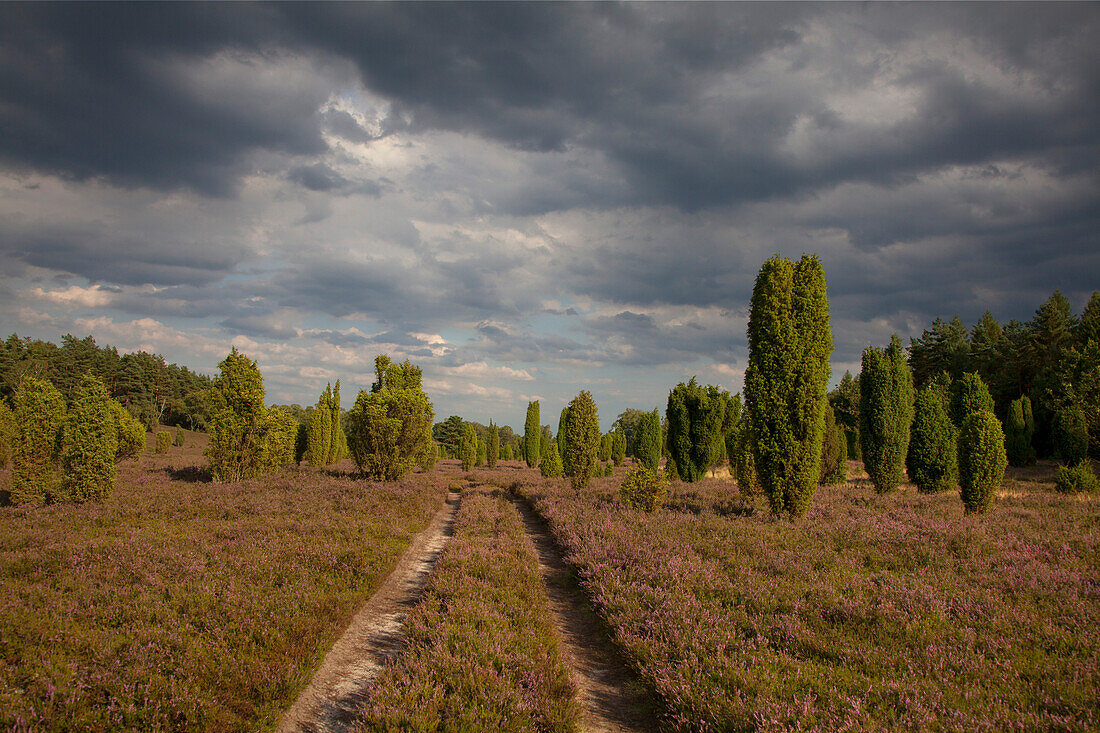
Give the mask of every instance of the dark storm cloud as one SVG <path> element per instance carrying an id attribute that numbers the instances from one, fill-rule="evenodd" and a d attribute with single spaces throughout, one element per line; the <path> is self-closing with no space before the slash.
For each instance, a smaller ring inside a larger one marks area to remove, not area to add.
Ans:
<path id="1" fill-rule="evenodd" d="M 296 167 L 288 173 L 289 180 L 313 191 L 325 192 L 345 187 L 350 182 L 324 163 L 317 163 L 312 165 Z"/>

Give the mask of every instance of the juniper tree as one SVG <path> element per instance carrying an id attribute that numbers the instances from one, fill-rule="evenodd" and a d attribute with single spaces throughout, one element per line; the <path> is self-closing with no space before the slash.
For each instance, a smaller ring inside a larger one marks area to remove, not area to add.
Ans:
<path id="1" fill-rule="evenodd" d="M 161 430 L 156 433 L 155 438 L 155 452 L 158 454 L 168 454 L 172 441 L 171 435 L 167 431 Z"/>
<path id="2" fill-rule="evenodd" d="M 1006 448 L 1009 464 L 1013 466 L 1024 466 L 1036 464 L 1036 453 L 1032 443 L 1035 428 L 1031 400 L 1024 395 L 1010 403 L 1005 424 Z"/>
<path id="3" fill-rule="evenodd" d="M 476 432 L 472 424 L 467 423 L 464 428 L 463 437 L 460 449 L 461 466 L 463 471 L 469 471 L 475 466 L 477 458 L 477 442 Z"/>
<path id="4" fill-rule="evenodd" d="M 1065 464 L 1072 466 L 1079 465 L 1087 459 L 1088 443 L 1089 439 L 1086 420 L 1084 412 L 1079 405 L 1072 404 L 1064 407 L 1057 412 L 1055 417 L 1053 434 L 1057 451 L 1059 456 Z"/>
<path id="5" fill-rule="evenodd" d="M 506 461 L 510 461 L 514 460 L 514 456 L 511 444 L 505 444 L 502 450 L 502 460 Z"/>
<path id="6" fill-rule="evenodd" d="M 994 402 L 986 385 L 977 372 L 966 372 L 951 384 L 950 391 L 951 397 L 950 416 L 954 425 L 960 429 L 968 414 L 984 410 L 994 412 Z"/>
<path id="7" fill-rule="evenodd" d="M 173 438 L 173 445 L 177 447 L 183 447 L 185 443 L 185 435 L 182 429 L 177 428 Z"/>
<path id="8" fill-rule="evenodd" d="M 487 449 L 485 442 L 478 439 L 476 441 L 476 453 L 475 466 L 481 466 L 486 462 L 487 456 Z"/>
<path id="9" fill-rule="evenodd" d="M 825 409 L 825 422 L 819 483 L 823 485 L 834 485 L 842 483 L 847 480 L 847 445 L 841 426 L 836 423 L 833 410 L 827 403 Z"/>
<path id="10" fill-rule="evenodd" d="M 573 473 L 567 473 L 571 479 L 571 484 L 574 489 L 587 487 L 596 465 L 600 434 L 597 407 L 589 391 L 583 389 L 570 403 L 565 412 L 566 422 L 559 438 L 565 437 L 567 462 L 563 456 L 563 464 L 568 463 Z"/>
<path id="11" fill-rule="evenodd" d="M 108 407 L 111 423 L 116 433 L 116 449 L 115 460 L 120 461 L 135 458 L 145 449 L 146 437 L 145 427 L 142 423 L 132 417 L 128 411 L 115 400 L 109 400 Z"/>
<path id="12" fill-rule="evenodd" d="M 601 435 L 598 453 L 599 460 L 604 461 L 610 461 L 612 449 L 612 436 L 610 432 Z"/>
<path id="13" fill-rule="evenodd" d="M 561 462 L 556 442 L 551 442 L 546 453 L 543 457 L 540 463 L 540 471 L 542 476 L 547 477 L 557 477 L 562 475 L 562 469 Z"/>
<path id="14" fill-rule="evenodd" d="M 611 435 L 612 439 L 611 452 L 610 457 L 615 466 L 620 466 L 625 458 L 627 442 L 625 432 L 620 426 Z"/>
<path id="15" fill-rule="evenodd" d="M 325 465 L 330 465 L 339 461 L 342 457 L 341 452 L 347 440 L 342 441 L 343 431 L 341 424 L 340 393 L 340 381 L 337 380 L 334 387 L 327 394 L 327 407 L 330 413 L 329 426 L 329 438 L 326 445 L 326 452 L 324 461 Z"/>
<path id="16" fill-rule="evenodd" d="M 56 468 L 65 416 L 65 404 L 60 392 L 48 381 L 32 377 L 25 377 L 13 397 L 15 429 L 12 451 L 13 472 L 7 499 L 13 504 L 42 503 L 56 491 Z"/>
<path id="17" fill-rule="evenodd" d="M 258 476 L 262 471 L 265 408 L 264 401 L 265 392 L 261 375 L 256 363 L 233 347 L 230 354 L 219 364 L 220 374 L 213 382 L 219 406 L 209 425 L 210 441 L 206 453 L 212 478 L 219 482 L 232 482 Z"/>
<path id="18" fill-rule="evenodd" d="M 14 415 L 6 403 L 0 398 L 0 469 L 6 469 L 10 464 L 15 431 L 15 422 Z"/>
<path id="19" fill-rule="evenodd" d="M 569 436 L 566 430 L 569 406 L 568 405 L 562 408 L 559 418 L 557 437 L 557 441 L 559 453 L 562 463 L 563 476 L 573 476 L 570 460 L 570 456 L 568 446 Z"/>
<path id="20" fill-rule="evenodd" d="M 819 476 L 826 387 L 829 375 L 829 357 L 832 347 L 825 276 L 817 256 L 804 255 L 797 264 L 777 255 L 764 263 L 754 283 L 748 326 L 749 358 L 745 378 L 745 403 L 752 432 L 755 469 L 773 512 L 801 517 L 810 507 Z"/>
<path id="21" fill-rule="evenodd" d="M 741 495 L 749 498 L 757 496 L 764 492 L 755 469 L 752 432 L 751 425 L 743 424 L 738 432 L 736 443 L 736 449 L 732 459 L 736 464 L 736 479 Z"/>
<path id="22" fill-rule="evenodd" d="M 310 417 L 308 437 L 308 447 L 306 455 L 309 465 L 315 467 L 325 466 L 332 438 L 332 412 L 328 404 L 331 397 L 330 389 L 327 385 L 325 390 L 319 398 L 317 404 Z"/>
<path id="23" fill-rule="evenodd" d="M 92 500 L 101 501 L 109 495 L 115 484 L 115 458 L 117 450 L 117 430 L 112 418 L 107 389 L 101 380 L 86 373 L 80 380 L 73 393 L 73 399 L 64 421 L 60 490 L 49 500 L 80 502 Z M 165 431 L 157 434 L 168 437 Z"/>
<path id="24" fill-rule="evenodd" d="M 658 410 L 654 408 L 653 412 L 645 413 L 639 421 L 638 425 L 635 450 L 635 455 L 642 464 L 651 471 L 657 471 L 661 455 L 662 441 L 661 419 Z"/>
<path id="25" fill-rule="evenodd" d="M 528 403 L 525 425 L 524 442 L 523 447 L 525 460 L 528 467 L 534 467 L 539 464 L 540 454 L 540 436 L 541 432 L 540 421 L 540 402 L 536 400 Z"/>
<path id="26" fill-rule="evenodd" d="M 889 346 L 884 349 L 869 347 L 863 352 L 860 385 L 860 438 L 864 465 L 876 491 L 881 494 L 896 490 L 902 479 L 908 449 L 914 402 L 912 372 L 905 358 L 899 338 L 894 334 Z"/>
<path id="27" fill-rule="evenodd" d="M 421 369 L 407 360 L 399 365 L 390 364 L 388 357 L 382 356 L 376 359 L 377 380 L 369 393 L 361 391 L 352 410 L 348 415 L 348 448 L 359 470 L 367 476 L 379 480 L 393 481 L 404 476 L 419 462 L 423 461 L 426 450 L 430 449 L 432 423 L 434 416 L 431 402 L 423 391 Z"/>
<path id="28" fill-rule="evenodd" d="M 947 396 L 941 386 L 931 383 L 921 388 L 916 397 L 910 442 L 906 462 L 909 477 L 920 493 L 936 493 L 952 489 L 958 482 L 957 438 L 955 429 L 948 416 Z"/>
<path id="29" fill-rule="evenodd" d="M 677 473 L 683 481 L 694 482 L 702 478 L 706 472 L 717 460 L 724 435 L 722 431 L 729 394 L 713 386 L 703 387 L 698 385 L 694 376 L 687 384 L 679 383 L 669 394 L 666 412 L 669 427 L 667 441 L 671 461 L 675 464 Z"/>
<path id="30" fill-rule="evenodd" d="M 489 430 L 489 437 L 487 451 L 487 463 L 489 468 L 496 468 L 500 448 L 499 431 L 498 426 L 496 426 L 491 419 Z"/>
<path id="31" fill-rule="evenodd" d="M 1001 484 L 1007 464 L 1007 458 L 1004 446 L 1004 435 L 1000 423 L 991 411 L 982 410 L 970 413 L 964 420 L 959 437 L 958 455 L 960 494 L 967 514 L 987 512 L 991 505 L 996 488 Z"/>

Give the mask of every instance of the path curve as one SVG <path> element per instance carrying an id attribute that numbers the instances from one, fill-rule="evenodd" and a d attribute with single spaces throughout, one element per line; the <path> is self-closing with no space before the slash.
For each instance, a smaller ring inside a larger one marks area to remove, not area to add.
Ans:
<path id="1" fill-rule="evenodd" d="M 523 499 L 513 498 L 539 559 L 539 570 L 557 632 L 563 644 L 563 655 L 570 666 L 578 691 L 578 700 L 582 709 L 581 729 L 595 733 L 626 733 L 661 730 L 655 722 L 656 714 L 636 676 L 627 668 L 606 633 L 604 627 L 572 577 L 546 524 Z"/>
<path id="2" fill-rule="evenodd" d="M 401 651 L 405 641 L 402 630 L 405 619 L 421 595 L 436 561 L 450 537 L 459 499 L 458 492 L 451 492 L 427 528 L 416 535 L 386 580 L 358 611 L 345 632 L 327 653 L 309 685 L 283 717 L 277 730 L 281 733 L 334 733 L 346 731 L 363 699 L 363 692 L 378 673 L 385 661 Z"/>

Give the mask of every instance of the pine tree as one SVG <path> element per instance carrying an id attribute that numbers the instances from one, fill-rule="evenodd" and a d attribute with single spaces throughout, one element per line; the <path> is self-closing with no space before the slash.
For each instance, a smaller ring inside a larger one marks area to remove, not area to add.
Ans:
<path id="1" fill-rule="evenodd" d="M 636 440 L 636 458 L 647 468 L 653 472 L 657 472 L 661 453 L 662 444 L 660 415 L 658 410 L 654 408 L 653 412 L 645 413 L 638 423 L 638 432 Z"/>
<path id="2" fill-rule="evenodd" d="M 463 471 L 469 471 L 475 466 L 477 458 L 477 439 L 475 430 L 472 424 L 467 423 L 464 428 L 463 439 L 460 450 L 461 466 Z"/>
<path id="3" fill-rule="evenodd" d="M 525 425 L 524 442 L 524 458 L 528 467 L 534 467 L 539 464 L 540 454 L 540 402 L 536 400 L 528 403 Z"/>
<path id="4" fill-rule="evenodd" d="M 870 346 L 864 351 L 860 378 L 861 398 L 861 423 L 860 434 L 863 462 L 876 491 L 881 494 L 895 491 L 901 482 L 908 449 L 914 405 L 913 376 L 904 356 L 900 340 L 895 333 L 888 348 L 881 350 Z"/>
<path id="5" fill-rule="evenodd" d="M 495 468 L 497 464 L 500 447 L 499 432 L 498 426 L 496 426 L 491 419 L 490 423 L 488 444 L 487 451 L 487 464 L 490 469 Z"/>
<path id="6" fill-rule="evenodd" d="M 574 490 L 587 487 L 596 465 L 600 434 L 597 406 L 588 390 L 582 390 L 570 403 L 566 412 L 566 423 L 562 435 L 566 437 L 566 452 L 569 461 L 563 460 L 563 464 L 568 463 L 573 472 L 569 474 Z"/>
<path id="7" fill-rule="evenodd" d="M 112 419 L 107 390 L 102 381 L 86 373 L 80 380 L 73 393 L 73 401 L 65 419 L 64 429 L 60 490 L 50 501 L 103 501 L 113 489 L 115 481 L 115 458 L 117 450 L 117 430 Z M 157 435 L 163 435 L 171 440 L 167 432 L 162 432 Z"/>
<path id="8" fill-rule="evenodd" d="M 919 390 L 915 403 L 915 411 L 906 463 L 909 477 L 921 493 L 937 493 L 953 488 L 958 481 L 957 444 L 956 431 L 948 416 L 947 397 L 943 389 L 935 384 L 929 384 Z"/>
<path id="9" fill-rule="evenodd" d="M 1000 423 L 991 411 L 983 410 L 969 414 L 964 421 L 959 438 L 958 456 L 960 493 L 967 514 L 984 513 L 989 510 L 997 487 L 1001 484 L 1007 464 L 1003 433 Z"/>
<path id="10" fill-rule="evenodd" d="M 745 402 L 752 431 L 755 467 L 774 514 L 785 512 L 794 517 L 803 516 L 810 507 L 819 476 L 824 420 L 825 393 L 829 374 L 829 357 L 832 347 L 825 276 L 817 256 L 804 255 L 797 264 L 777 255 L 764 263 L 754 285 L 748 325 L 749 359 L 745 377 Z"/>
<path id="11" fill-rule="evenodd" d="M 15 505 L 41 503 L 56 493 L 57 474 L 56 468 L 65 417 L 65 405 L 62 395 L 50 382 L 32 377 L 25 377 L 13 398 L 15 429 L 13 448 L 13 473 L 7 501 Z"/>
<path id="12" fill-rule="evenodd" d="M 361 473 L 376 480 L 392 481 L 403 477 L 417 465 L 422 465 L 432 442 L 431 433 L 434 415 L 432 404 L 422 389 L 422 370 L 407 360 L 395 366 L 383 355 L 376 359 L 376 381 L 369 393 L 361 391 L 352 410 L 348 414 L 348 449 Z"/>

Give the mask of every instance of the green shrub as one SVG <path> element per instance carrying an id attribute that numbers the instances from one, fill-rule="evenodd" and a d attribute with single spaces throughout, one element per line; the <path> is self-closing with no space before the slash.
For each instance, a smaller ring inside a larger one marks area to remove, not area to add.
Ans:
<path id="1" fill-rule="evenodd" d="M 417 462 L 418 468 L 423 472 L 430 472 L 434 467 L 440 456 L 440 446 L 433 441 L 430 431 L 423 443 L 423 450 Z M 344 444 L 346 447 L 346 440 Z"/>
<path id="2" fill-rule="evenodd" d="M 612 434 L 611 459 L 615 466 L 620 466 L 625 458 L 627 441 L 625 433 L 620 425 Z"/>
<path id="3" fill-rule="evenodd" d="M 1087 458 L 1088 444 L 1088 435 L 1086 419 L 1082 408 L 1077 405 L 1070 405 L 1057 412 L 1054 423 L 1054 438 L 1059 457 L 1068 465 L 1078 465 Z"/>
<path id="4" fill-rule="evenodd" d="M 12 452 L 13 471 L 10 489 L 7 496 L 0 498 L 13 504 L 42 503 L 56 492 L 57 474 L 56 469 L 65 418 L 65 404 L 60 392 L 48 381 L 27 376 L 22 382 L 13 399 L 15 428 Z"/>
<path id="5" fill-rule="evenodd" d="M 208 458 L 211 476 L 215 482 L 233 482 L 258 476 L 262 472 L 264 419 L 265 411 L 264 398 L 265 392 L 262 377 L 256 363 L 233 347 L 230 354 L 219 364 L 220 374 L 214 381 L 214 389 L 219 406 L 209 425 L 210 443 L 205 452 Z"/>
<path id="6" fill-rule="evenodd" d="M 844 428 L 844 432 L 847 443 L 847 453 L 850 460 L 862 461 L 862 456 L 859 431 L 858 428 Z"/>
<path id="7" fill-rule="evenodd" d="M 272 471 L 282 467 L 296 464 L 296 445 L 299 425 L 296 419 L 289 413 L 281 409 L 268 409 L 264 415 L 263 438 L 260 463 L 262 472 Z"/>
<path id="8" fill-rule="evenodd" d="M 325 391 L 321 394 L 309 420 L 307 459 L 310 466 L 321 467 L 326 464 L 332 438 L 332 412 L 329 406 L 331 399 L 331 387 L 327 385 Z"/>
<path id="9" fill-rule="evenodd" d="M 510 444 L 505 444 L 503 448 L 502 455 L 502 460 L 509 461 L 514 460 L 514 455 L 512 447 Z"/>
<path id="10" fill-rule="evenodd" d="M 123 406 L 114 400 L 110 400 L 108 406 L 112 422 L 116 431 L 116 440 L 117 446 L 115 460 L 119 461 L 131 459 L 138 456 L 146 449 L 146 433 L 144 424 L 133 418 Z"/>
<path id="11" fill-rule="evenodd" d="M 860 438 L 863 463 L 877 493 L 884 494 L 896 490 L 902 479 L 909 443 L 914 401 L 912 372 L 906 361 L 900 340 L 895 333 L 888 348 L 878 349 L 869 346 L 863 353 L 860 380 Z"/>
<path id="12" fill-rule="evenodd" d="M 176 447 L 183 447 L 185 443 L 185 435 L 182 429 L 177 429 L 177 430 L 174 436 L 173 443 Z"/>
<path id="13" fill-rule="evenodd" d="M 548 447 L 547 452 L 542 458 L 540 465 L 540 469 L 541 475 L 548 478 L 562 476 L 562 470 L 561 462 L 556 442 L 551 442 Z"/>
<path id="14" fill-rule="evenodd" d="M 1031 401 L 1025 394 L 1010 404 L 1005 425 L 1006 441 L 1006 448 L 1009 464 L 1013 466 L 1024 466 L 1036 464 L 1036 453 L 1032 443 L 1035 427 Z"/>
<path id="15" fill-rule="evenodd" d="M 730 394 L 712 385 L 705 387 L 699 386 L 694 377 L 687 383 L 679 383 L 669 394 L 666 411 L 668 430 L 666 443 L 680 479 L 686 482 L 694 482 L 703 478 L 707 470 L 719 460 L 724 439 L 723 427 L 726 409 L 730 401 Z"/>
<path id="16" fill-rule="evenodd" d="M 909 448 L 907 458 L 907 466 L 909 477 L 921 493 L 938 493 L 954 487 L 957 483 L 958 474 L 957 441 L 954 427 L 949 418 L 945 393 L 934 385 L 926 385 L 917 395 Z"/>
<path id="17" fill-rule="evenodd" d="M 566 429 L 566 424 L 568 420 L 568 413 L 569 407 L 567 404 L 560 413 L 558 426 L 557 439 L 559 454 L 562 464 L 562 471 L 565 476 L 572 476 L 572 469 L 569 462 L 570 458 L 568 447 L 568 442 L 569 436 Z"/>
<path id="18" fill-rule="evenodd" d="M 621 502 L 630 507 L 651 512 L 663 505 L 667 497 L 669 486 L 669 480 L 663 473 L 652 471 L 643 465 L 631 470 L 626 476 L 620 487 L 619 496 Z"/>
<path id="19" fill-rule="evenodd" d="M 1000 423 L 991 411 L 983 410 L 969 414 L 964 421 L 959 437 L 958 457 L 960 493 L 967 514 L 984 513 L 990 508 L 996 488 L 1001 484 L 1007 464 L 1003 430 Z"/>
<path id="20" fill-rule="evenodd" d="M 538 400 L 529 402 L 527 409 L 523 446 L 524 458 L 528 467 L 534 467 L 539 465 L 540 459 L 541 428 L 540 421 L 540 404 Z"/>
<path id="21" fill-rule="evenodd" d="M 430 401 L 422 389 L 422 370 L 406 360 L 400 365 L 390 365 L 387 357 L 383 363 L 380 356 L 376 361 L 377 382 L 372 387 L 370 393 L 360 392 L 353 408 L 348 414 L 348 448 L 358 468 L 363 474 L 376 480 L 392 481 L 405 476 L 422 459 L 431 442 L 431 431 L 434 412 Z"/>
<path id="22" fill-rule="evenodd" d="M 331 465 L 341 460 L 346 452 L 346 442 L 341 422 L 340 395 L 340 381 L 337 380 L 334 387 L 327 391 L 327 407 L 330 413 L 329 426 L 329 436 L 325 458 L 325 465 Z"/>
<path id="23" fill-rule="evenodd" d="M 63 451 L 61 455 L 61 475 L 60 490 L 50 501 L 103 501 L 113 489 L 115 480 L 115 458 L 117 450 L 117 432 L 109 405 L 110 401 L 104 382 L 86 373 L 81 379 L 73 394 L 73 400 L 64 423 Z"/>
<path id="24" fill-rule="evenodd" d="M 172 444 L 172 439 L 170 434 L 166 431 L 160 431 L 155 434 L 155 453 L 160 454 L 167 454 Z"/>
<path id="25" fill-rule="evenodd" d="M 4 401 L 0 398 L 0 469 L 6 469 L 10 464 L 15 431 L 15 420 L 14 415 L 11 410 Z"/>
<path id="26" fill-rule="evenodd" d="M 756 279 L 751 300 L 748 327 L 749 355 L 744 391 L 746 409 L 753 436 L 754 466 L 773 513 L 800 517 L 809 510 L 819 477 L 829 363 L 832 346 L 825 278 L 819 258 L 805 254 L 797 264 L 777 255 L 764 263 Z"/>
<path id="27" fill-rule="evenodd" d="M 606 433 L 601 436 L 598 453 L 598 459 L 601 461 L 607 461 L 611 459 L 612 443 L 612 437 L 610 433 Z"/>
<path id="28" fill-rule="evenodd" d="M 566 409 L 566 421 L 562 435 L 565 439 L 565 453 L 562 457 L 563 469 L 571 479 L 571 486 L 575 489 L 587 487 L 595 468 L 600 435 L 597 406 L 589 391 L 583 389 L 570 403 Z"/>
<path id="29" fill-rule="evenodd" d="M 847 480 L 847 443 L 841 427 L 836 423 L 833 408 L 825 405 L 825 423 L 819 483 L 823 485 L 835 485 L 843 483 Z"/>
<path id="30" fill-rule="evenodd" d="M 974 412 L 983 411 L 994 412 L 994 402 L 987 387 L 980 377 L 977 372 L 966 372 L 950 386 L 951 401 L 950 416 L 953 423 L 959 429 L 968 415 Z"/>
<path id="31" fill-rule="evenodd" d="M 476 449 L 475 466 L 480 466 L 485 464 L 487 456 L 486 444 L 479 439 L 475 438 L 476 442 Z"/>
<path id="32" fill-rule="evenodd" d="M 651 412 L 643 414 L 639 421 L 635 452 L 636 456 L 640 463 L 651 471 L 657 471 L 662 451 L 661 424 L 659 410 L 655 409 Z"/>
<path id="33" fill-rule="evenodd" d="M 1057 490 L 1063 493 L 1094 493 L 1100 490 L 1100 484 L 1089 462 L 1086 461 L 1074 466 L 1058 466 L 1056 473 L 1055 483 Z"/>
<path id="34" fill-rule="evenodd" d="M 466 423 L 464 427 L 462 441 L 460 447 L 460 451 L 461 467 L 463 471 L 469 471 L 475 466 L 477 458 L 477 442 L 476 432 L 472 424 Z"/>
<path id="35" fill-rule="evenodd" d="M 306 424 L 299 424 L 297 428 L 295 443 L 294 464 L 296 465 L 301 463 L 308 453 L 309 435 L 309 426 Z"/>
<path id="36" fill-rule="evenodd" d="M 491 420 L 490 422 L 487 451 L 486 455 L 488 467 L 491 469 L 496 467 L 500 450 L 499 429 Z"/>
<path id="37" fill-rule="evenodd" d="M 753 445 L 751 427 L 746 423 L 741 426 L 736 439 L 736 450 L 733 458 L 736 466 L 736 479 L 741 495 L 749 498 L 759 496 L 764 492 L 755 470 Z"/>

